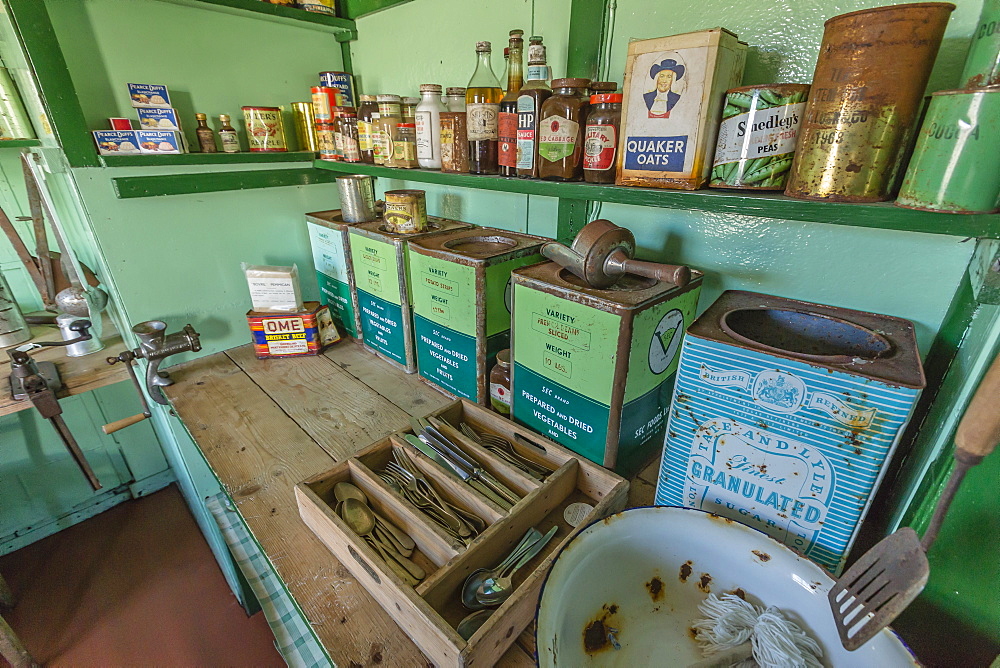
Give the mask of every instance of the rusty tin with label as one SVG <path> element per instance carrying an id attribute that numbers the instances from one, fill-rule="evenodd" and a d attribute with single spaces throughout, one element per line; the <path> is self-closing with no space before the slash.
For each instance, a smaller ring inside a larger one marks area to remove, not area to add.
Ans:
<path id="1" fill-rule="evenodd" d="M 541 261 L 540 248 L 548 239 L 541 237 L 488 228 L 470 228 L 422 238 L 410 243 L 410 281 L 412 297 L 415 342 L 420 377 L 455 396 L 489 405 L 488 373 L 499 351 L 509 347 L 511 320 L 511 271 Z"/>
<path id="2" fill-rule="evenodd" d="M 667 412 L 683 334 L 694 318 L 703 278 L 696 270 L 685 288 L 628 273 L 607 289 L 596 289 L 553 261 L 514 271 L 514 312 L 512 338 L 512 419 L 548 436 L 565 447 L 626 477 L 635 472 L 659 452 L 666 424 Z"/>
<path id="3" fill-rule="evenodd" d="M 341 210 L 311 212 L 305 215 L 319 290 L 321 303 L 329 306 L 332 319 L 353 339 L 360 341 L 361 330 L 353 264 L 350 252 L 349 228 L 355 224 L 344 221 Z"/>
<path id="4" fill-rule="evenodd" d="M 958 213 L 996 213 L 1000 210 L 1000 95 L 1000 87 L 934 92 L 896 203 L 902 207 Z"/>
<path id="5" fill-rule="evenodd" d="M 993 86 L 1000 85 L 1000 0 L 985 0 L 982 12 L 973 37 L 961 79 L 965 88 Z"/>
<path id="6" fill-rule="evenodd" d="M 414 346 L 410 292 L 408 279 L 409 263 L 409 242 L 424 236 L 472 227 L 469 223 L 428 216 L 428 231 L 415 234 L 402 234 L 391 232 L 383 219 L 350 226 L 350 256 L 354 267 L 355 285 L 362 339 L 365 345 L 382 358 L 408 373 L 416 372 L 416 354 Z"/>
<path id="7" fill-rule="evenodd" d="M 742 291 L 727 291 L 692 324 L 684 338 L 656 493 L 656 503 L 707 510 L 751 526 L 792 547 L 834 573 L 839 572 L 925 383 L 912 323 L 898 318 Z"/>
<path id="8" fill-rule="evenodd" d="M 898 184 L 908 151 L 915 134 L 925 88 L 950 15 L 956 7 L 950 3 L 931 2 L 889 6 L 853 12 L 828 19 L 825 30 L 785 195 L 803 199 L 855 202 L 873 202 L 891 199 Z"/>

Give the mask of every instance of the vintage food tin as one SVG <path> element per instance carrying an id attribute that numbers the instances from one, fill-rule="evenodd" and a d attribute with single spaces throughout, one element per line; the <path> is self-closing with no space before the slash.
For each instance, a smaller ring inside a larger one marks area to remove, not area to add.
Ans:
<path id="1" fill-rule="evenodd" d="M 624 83 L 624 95 L 616 182 L 621 185 L 697 190 L 710 176 L 724 91 L 740 85 L 748 46 L 723 27 L 707 30 L 660 38 L 629 42 Z"/>
<path id="2" fill-rule="evenodd" d="M 783 190 L 795 150 L 799 126 L 803 117 L 809 86 L 802 84 L 774 84 L 736 88 L 727 91 L 722 121 L 719 130 L 710 187 L 767 190 Z"/>
<path id="3" fill-rule="evenodd" d="M 314 118 L 315 122 L 333 122 L 333 116 L 332 110 L 336 106 L 336 100 L 337 90 L 331 87 L 318 86 L 310 87 Z"/>
<path id="4" fill-rule="evenodd" d="M 285 141 L 282 118 L 282 111 L 280 107 L 266 107 L 244 106 L 243 111 L 249 148 L 250 152 L 287 152 L 287 147 Z"/>
<path id="5" fill-rule="evenodd" d="M 902 207 L 962 213 L 995 213 L 1000 211 L 1000 95 L 1000 86 L 985 88 L 937 92 L 933 95 L 896 203 Z"/>
<path id="6" fill-rule="evenodd" d="M 681 289 L 672 284 L 627 274 L 610 289 L 594 289 L 552 261 L 513 271 L 514 311 L 512 341 L 512 418 L 585 457 L 628 478 L 660 451 L 683 332 L 694 318 L 703 278 L 697 271 L 688 285 Z"/>
<path id="7" fill-rule="evenodd" d="M 254 350 L 258 359 L 277 357 L 292 357 L 318 355 L 328 345 L 339 341 L 341 337 L 333 323 L 328 307 L 317 302 L 305 302 L 303 311 L 298 313 L 269 313 L 248 311 L 247 318 L 253 339 Z"/>
<path id="8" fill-rule="evenodd" d="M 354 92 L 353 78 L 351 74 L 347 72 L 333 71 L 319 72 L 320 86 L 336 89 L 336 96 L 333 105 L 335 106 L 356 107 L 356 98 Z"/>
<path id="9" fill-rule="evenodd" d="M 390 231 L 399 234 L 414 234 L 423 232 L 427 230 L 426 193 L 422 190 L 411 189 L 385 191 L 384 195 L 385 207 L 384 215 L 385 223 Z"/>
<path id="10" fill-rule="evenodd" d="M 323 14 L 330 16 L 336 16 L 334 0 L 296 0 L 296 6 L 307 11 Z"/>
<path id="11" fill-rule="evenodd" d="M 0 67 L 0 140 L 13 139 L 31 139 L 36 137 L 29 118 L 13 81 L 7 68 Z"/>
<path id="12" fill-rule="evenodd" d="M 742 291 L 727 291 L 689 328 L 683 345 L 656 495 L 656 504 L 694 507 L 723 515 L 771 535 L 833 572 L 839 572 L 925 382 L 912 323 L 903 319 Z"/>
<path id="13" fill-rule="evenodd" d="M 351 175 L 338 176 L 336 180 L 342 209 L 341 214 L 344 220 L 351 223 L 366 222 L 373 221 L 377 219 L 374 189 L 374 180 L 372 176 L 359 174 Z"/>
<path id="14" fill-rule="evenodd" d="M 322 304 L 329 306 L 331 318 L 352 338 L 359 340 L 361 331 L 352 257 L 349 250 L 350 246 L 349 227 L 353 224 L 344 220 L 341 209 L 308 213 L 305 215 Z"/>
<path id="15" fill-rule="evenodd" d="M 954 4 L 933 2 L 887 6 L 844 14 L 828 19 L 785 194 L 795 198 L 855 202 L 872 202 L 890 199 L 898 184 L 908 148 L 915 133 L 924 90 Z"/>
<path id="16" fill-rule="evenodd" d="M 440 132 L 442 172 L 463 173 L 469 173 L 469 160 L 466 121 L 466 112 L 441 112 L 439 120 L 440 126 Z"/>
<path id="17" fill-rule="evenodd" d="M 511 271 L 541 261 L 540 247 L 550 239 L 489 228 L 470 228 L 421 238 L 410 243 L 410 281 L 414 318 L 414 335 L 420 376 L 454 396 L 489 405 L 489 372 L 499 351 L 509 347 L 511 319 Z"/>
<path id="18" fill-rule="evenodd" d="M 315 120 L 313 107 L 311 102 L 296 102 L 291 104 L 293 118 L 296 134 L 299 144 L 299 150 L 303 151 L 318 152 L 318 145 L 315 134 Z"/>
<path id="19" fill-rule="evenodd" d="M 318 158 L 322 160 L 339 160 L 340 156 L 336 148 L 335 141 L 334 124 L 326 122 L 316 121 L 315 128 L 318 150 Z"/>
<path id="20" fill-rule="evenodd" d="M 414 349 L 410 292 L 408 285 L 409 251 L 408 242 L 422 236 L 471 227 L 468 223 L 433 217 L 428 217 L 428 231 L 415 234 L 402 234 L 391 232 L 382 220 L 354 225 L 349 228 L 350 240 L 350 255 L 354 269 L 358 309 L 363 343 L 379 356 L 408 373 L 416 372 L 416 354 Z"/>
<path id="21" fill-rule="evenodd" d="M 980 19 L 974 34 L 961 79 L 965 88 L 1000 85 L 1000 0 L 985 0 Z"/>

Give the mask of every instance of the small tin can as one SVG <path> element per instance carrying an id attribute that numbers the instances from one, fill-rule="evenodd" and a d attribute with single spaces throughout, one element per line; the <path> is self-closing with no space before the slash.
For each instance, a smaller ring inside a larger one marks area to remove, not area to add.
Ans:
<path id="1" fill-rule="evenodd" d="M 466 126 L 466 112 L 441 112 L 439 121 L 440 125 L 440 132 L 442 172 L 463 173 L 469 172 L 468 144 Z"/>
<path id="2" fill-rule="evenodd" d="M 26 111 L 7 68 L 0 68 L 0 139 L 32 139 L 36 136 Z"/>
<path id="3" fill-rule="evenodd" d="M 983 87 L 1000 85 L 1000 0 L 985 0 L 980 19 L 974 34 L 961 79 L 965 88 Z"/>
<path id="4" fill-rule="evenodd" d="M 305 302 L 303 311 L 295 313 L 271 313 L 247 311 L 247 319 L 251 332 L 256 358 L 261 359 L 283 357 L 316 356 L 320 354 L 326 346 L 339 341 L 341 337 L 332 319 L 328 306 L 315 302 Z"/>
<path id="5" fill-rule="evenodd" d="M 337 92 L 335 88 L 320 86 L 315 86 L 310 88 L 313 108 L 316 121 L 327 122 L 332 122 L 333 118 L 333 109 L 336 105 L 336 96 Z"/>
<path id="6" fill-rule="evenodd" d="M 328 87 L 336 89 L 336 99 L 331 103 L 337 106 L 356 107 L 353 80 L 352 75 L 347 72 L 333 71 L 319 72 L 320 85 L 324 87 Z"/>
<path id="7" fill-rule="evenodd" d="M 287 152 L 282 120 L 282 111 L 280 107 L 270 107 L 242 106 L 243 111 L 249 148 L 250 152 Z"/>
<path id="8" fill-rule="evenodd" d="M 336 178 L 341 204 L 341 214 L 345 222 L 352 223 L 370 222 L 376 220 L 374 184 L 373 177 L 366 175 L 345 175 Z"/>
<path id="9" fill-rule="evenodd" d="M 335 161 L 340 159 L 335 143 L 334 123 L 329 122 L 316 121 L 315 126 L 319 159 Z"/>
<path id="10" fill-rule="evenodd" d="M 425 190 L 394 190 L 385 192 L 385 208 L 384 219 L 389 231 L 399 234 L 413 234 L 425 232 L 427 228 L 426 198 Z"/>
<path id="11" fill-rule="evenodd" d="M 991 88 L 939 91 L 933 95 L 896 203 L 901 207 L 958 213 L 995 213 L 1000 211 L 1000 171 L 997 167 L 997 158 L 1000 154 L 1000 85 Z"/>
<path id="12" fill-rule="evenodd" d="M 898 185 L 907 152 L 916 131 L 925 88 L 951 12 L 956 8 L 952 3 L 928 2 L 879 7 L 836 16 L 827 21 L 785 194 L 800 199 L 852 202 L 873 202 L 891 199 Z"/>
<path id="13" fill-rule="evenodd" d="M 768 190 L 783 190 L 795 150 L 799 125 L 804 114 L 809 86 L 802 84 L 773 84 L 737 88 L 727 91 L 722 121 L 719 131 L 710 187 Z"/>
<path id="14" fill-rule="evenodd" d="M 309 102 L 296 102 L 291 105 L 296 134 L 299 144 L 299 150 L 314 152 L 318 151 L 318 146 L 315 134 L 315 122 L 313 105 Z"/>

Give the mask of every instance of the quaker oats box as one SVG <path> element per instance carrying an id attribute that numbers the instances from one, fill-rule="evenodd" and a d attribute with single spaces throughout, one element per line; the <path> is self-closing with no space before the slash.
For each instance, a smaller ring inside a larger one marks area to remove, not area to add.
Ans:
<path id="1" fill-rule="evenodd" d="M 99 155 L 134 155 L 140 153 L 139 142 L 137 131 L 131 130 L 107 130 L 103 131 L 93 131 L 94 139 L 99 151 Z"/>
<path id="2" fill-rule="evenodd" d="M 912 323 L 899 318 L 742 291 L 727 291 L 689 327 L 683 343 L 667 428 L 655 503 L 691 507 L 716 513 L 769 534 L 834 573 L 839 573 L 925 383 Z"/>
<path id="3" fill-rule="evenodd" d="M 666 37 L 629 42 L 624 82 L 624 92 L 616 184 L 621 185 L 695 190 L 702 186 L 709 177 L 726 90 L 740 86 L 746 57 L 747 45 L 725 28 L 712 29 Z"/>
<path id="4" fill-rule="evenodd" d="M 181 153 L 182 141 L 180 138 L 180 133 L 173 131 L 154 131 L 140 130 L 135 132 L 139 141 L 140 152 L 144 154 L 162 154 Z"/>

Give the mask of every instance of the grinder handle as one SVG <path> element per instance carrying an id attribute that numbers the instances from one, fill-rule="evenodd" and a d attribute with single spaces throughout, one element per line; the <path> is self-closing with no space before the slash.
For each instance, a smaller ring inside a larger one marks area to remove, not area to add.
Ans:
<path id="1" fill-rule="evenodd" d="M 583 262 L 583 258 L 577 251 L 557 242 L 548 242 L 543 245 L 540 251 L 543 256 L 573 271 L 574 267 L 578 269 L 582 267 Z"/>
<path id="2" fill-rule="evenodd" d="M 144 413 L 140 413 L 135 415 L 112 422 L 104 425 L 102 428 L 103 433 L 107 434 L 111 434 L 122 429 L 147 419 L 150 416 Z"/>
<path id="3" fill-rule="evenodd" d="M 1000 442 L 1000 386 L 1000 355 L 998 355 L 980 383 L 960 423 L 955 436 L 956 459 L 963 455 L 977 460 L 990 454 Z"/>
<path id="4" fill-rule="evenodd" d="M 605 269 L 607 274 L 618 273 L 629 273 L 675 284 L 679 287 L 684 287 L 690 282 L 691 274 L 689 267 L 682 265 L 673 265 L 642 261 L 629 258 L 622 250 L 618 248 L 608 258 Z"/>

